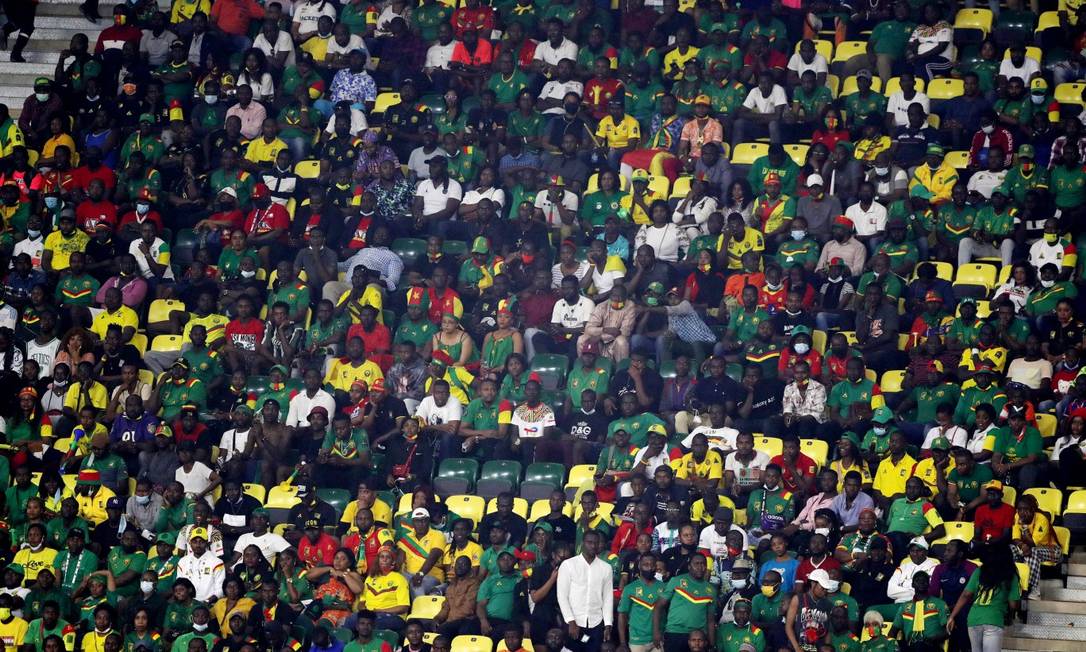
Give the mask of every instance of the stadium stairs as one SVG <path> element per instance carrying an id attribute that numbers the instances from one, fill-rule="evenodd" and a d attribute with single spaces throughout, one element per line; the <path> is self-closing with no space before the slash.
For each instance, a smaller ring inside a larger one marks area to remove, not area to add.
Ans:
<path id="1" fill-rule="evenodd" d="M 1004 650 L 1062 652 L 1080 652 L 1086 649 L 1086 551 L 1081 548 L 1073 551 L 1065 564 L 1067 579 L 1043 579 L 1041 588 L 1042 600 L 1030 602 L 1027 623 L 1017 623 L 1007 630 L 1003 643 Z"/>

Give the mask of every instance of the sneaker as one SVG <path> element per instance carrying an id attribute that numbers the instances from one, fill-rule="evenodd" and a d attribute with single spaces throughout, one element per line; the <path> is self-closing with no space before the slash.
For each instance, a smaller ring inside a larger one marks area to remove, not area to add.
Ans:
<path id="1" fill-rule="evenodd" d="M 13 53 L 10 57 L 10 62 L 25 63 L 27 60 L 19 53 Z"/>
<path id="2" fill-rule="evenodd" d="M 90 22 L 95 24 L 99 21 L 99 17 L 96 12 L 92 12 L 89 7 L 85 4 L 81 4 L 79 8 L 83 16 Z"/>

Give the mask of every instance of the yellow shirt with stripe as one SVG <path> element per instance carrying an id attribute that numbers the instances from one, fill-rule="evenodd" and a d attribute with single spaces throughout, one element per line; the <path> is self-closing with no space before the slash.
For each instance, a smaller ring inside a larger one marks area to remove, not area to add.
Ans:
<path id="1" fill-rule="evenodd" d="M 392 509 L 382 500 L 376 499 L 370 508 L 375 522 L 383 523 L 387 526 L 392 526 Z M 357 531 L 357 527 L 353 525 L 355 516 L 359 508 L 359 504 L 356 499 L 347 504 L 341 517 L 340 522 L 350 524 L 349 532 Z"/>
<path id="2" fill-rule="evenodd" d="M 765 250 L 765 246 L 764 237 L 762 233 L 748 226 L 745 230 L 743 239 L 738 240 L 731 238 L 728 242 L 727 250 L 728 254 L 728 270 L 738 270 L 742 269 L 742 265 L 741 261 L 742 255 L 749 251 L 761 253 Z"/>
<path id="3" fill-rule="evenodd" d="M 96 334 L 100 339 L 104 339 L 109 326 L 115 324 L 121 327 L 122 331 L 126 328 L 130 327 L 136 330 L 139 326 L 139 319 L 135 311 L 126 306 L 122 305 L 116 312 L 111 313 L 107 310 L 103 310 L 94 317 L 90 330 Z"/>
<path id="4" fill-rule="evenodd" d="M 25 636 L 28 630 L 28 622 L 22 618 L 12 617 L 11 621 L 7 623 L 0 623 L 0 641 L 3 641 L 5 650 L 14 650 L 23 644 Z"/>
<path id="5" fill-rule="evenodd" d="M 8 157 L 13 153 L 13 149 L 18 146 L 25 146 L 25 139 L 22 131 L 14 120 L 9 120 L 5 126 L 0 124 L 0 157 Z"/>
<path id="6" fill-rule="evenodd" d="M 470 560 L 472 568 L 478 568 L 481 564 L 481 558 L 483 554 L 483 549 L 479 544 L 470 540 L 464 548 L 457 550 L 451 545 L 446 549 L 443 557 L 441 563 L 445 570 L 446 574 L 450 574 L 453 570 L 453 566 L 456 559 L 462 556 L 466 557 Z"/>
<path id="7" fill-rule="evenodd" d="M 191 330 L 193 326 L 200 325 L 205 327 L 206 334 L 206 343 L 209 347 L 212 343 L 221 339 L 225 334 L 225 327 L 229 321 L 228 318 L 222 315 L 212 313 L 205 317 L 201 317 L 191 314 L 189 320 L 186 324 L 182 334 L 182 344 L 191 343 Z"/>
<path id="8" fill-rule="evenodd" d="M 386 611 L 392 608 L 402 606 L 410 606 L 410 593 L 407 581 L 402 574 L 394 571 L 383 575 L 375 575 L 366 578 L 363 599 L 366 608 L 373 611 Z"/>
<path id="9" fill-rule="evenodd" d="M 630 214 L 630 218 L 634 224 L 641 225 L 646 225 L 652 222 L 645 210 L 633 203 L 632 189 L 631 192 L 623 196 L 620 201 L 620 207 L 626 209 Z M 667 199 L 664 195 L 654 192 L 650 189 L 645 192 L 643 199 L 644 206 L 651 207 L 654 201 Z"/>
<path id="10" fill-rule="evenodd" d="M 685 53 L 680 52 L 678 48 L 674 48 L 664 56 L 662 63 L 665 73 L 677 73 L 673 76 L 679 80 L 683 79 L 683 70 L 686 63 L 696 58 L 700 50 L 698 47 L 689 46 Z"/>
<path id="11" fill-rule="evenodd" d="M 406 574 L 413 575 L 421 570 L 432 550 L 439 549 L 443 555 L 448 547 L 443 534 L 432 528 L 422 538 L 417 537 L 413 530 L 405 533 L 397 542 L 397 547 L 404 555 L 404 562 L 403 569 Z M 428 573 L 440 581 L 445 579 L 444 571 L 440 563 L 435 563 Z"/>
<path id="12" fill-rule="evenodd" d="M 628 147 L 632 139 L 640 139 L 641 135 L 639 121 L 625 113 L 617 125 L 612 116 L 608 115 L 601 120 L 596 131 L 596 137 L 605 139 L 607 147 L 618 148 Z"/>
<path id="13" fill-rule="evenodd" d="M 695 460 L 692 452 L 683 456 L 676 470 L 676 479 L 722 479 L 723 461 L 718 451 L 710 449 L 700 463 Z"/>

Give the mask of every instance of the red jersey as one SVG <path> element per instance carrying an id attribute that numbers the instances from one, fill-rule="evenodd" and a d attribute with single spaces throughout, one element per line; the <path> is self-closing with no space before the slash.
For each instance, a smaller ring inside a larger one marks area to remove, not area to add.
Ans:
<path id="1" fill-rule="evenodd" d="M 463 7 L 456 9 L 453 13 L 450 21 L 457 39 L 462 39 L 465 31 L 472 29 L 478 32 L 480 37 L 487 36 L 494 27 L 494 11 L 491 7 L 483 5 L 473 9 Z"/>
<path id="2" fill-rule="evenodd" d="M 787 293 L 787 289 L 783 282 L 777 290 L 771 290 L 766 284 L 760 287 L 757 305 L 767 310 L 771 315 L 784 308 L 784 303 Z"/>
<path id="3" fill-rule="evenodd" d="M 264 332 L 264 325 L 262 320 L 253 318 L 248 323 L 244 323 L 239 319 L 231 320 L 226 326 L 225 331 L 225 335 L 233 345 L 239 349 L 247 351 L 255 351 L 257 343 L 263 338 Z"/>
<path id="4" fill-rule="evenodd" d="M 808 363 L 811 377 L 817 379 L 821 377 L 822 371 L 822 356 L 816 351 L 812 350 L 802 356 L 794 352 L 791 347 L 787 347 L 782 350 L 778 363 L 778 371 L 779 375 L 783 375 L 785 371 L 801 361 Z"/>
<path id="5" fill-rule="evenodd" d="M 770 463 L 780 466 L 782 470 L 781 477 L 782 485 L 789 491 L 796 491 L 798 488 L 798 483 L 796 477 L 785 467 L 783 455 L 777 455 L 772 458 Z M 795 470 L 802 476 L 808 478 L 813 478 L 817 473 L 817 465 L 811 458 L 800 452 L 795 463 Z"/>
<path id="6" fill-rule="evenodd" d="M 84 165 L 75 169 L 74 172 L 76 182 L 79 188 L 86 190 L 90 182 L 96 179 L 101 181 L 108 192 L 112 192 L 116 184 L 116 175 L 111 169 L 104 165 L 99 165 L 96 170 L 91 170 L 88 166 Z"/>
<path id="7" fill-rule="evenodd" d="M 141 217 L 134 211 L 130 211 L 121 217 L 118 228 L 122 228 L 130 224 L 142 225 L 145 222 L 152 222 L 156 227 L 156 233 L 161 233 L 163 228 L 162 218 L 158 212 L 152 208 L 146 215 Z"/>
<path id="8" fill-rule="evenodd" d="M 44 184 L 44 179 L 42 175 L 33 170 L 27 171 L 17 171 L 7 174 L 0 175 L 0 186 L 9 181 L 13 181 L 20 189 L 20 200 L 24 201 L 28 200 L 30 191 L 40 192 Z"/>
<path id="9" fill-rule="evenodd" d="M 347 249 L 356 251 L 364 248 L 367 244 L 366 240 L 368 231 L 373 221 L 373 216 L 362 215 L 355 229 L 346 245 Z M 308 239 L 308 231 L 312 228 L 307 224 L 306 235 L 306 239 Z M 317 218 L 319 224 L 319 216 Z"/>
<path id="10" fill-rule="evenodd" d="M 427 296 L 429 305 L 428 310 L 428 317 L 434 324 L 440 324 L 444 313 L 455 313 L 455 308 L 459 301 L 459 296 L 457 292 L 451 288 L 447 288 L 439 298 L 435 289 L 431 287 L 426 289 Z"/>
<path id="11" fill-rule="evenodd" d="M 596 120 L 600 120 L 607 115 L 608 102 L 614 97 L 624 97 L 623 84 L 618 79 L 610 78 L 604 79 L 593 77 L 584 85 L 584 101 L 588 106 L 592 115 Z M 610 48 L 607 57 L 616 56 L 611 53 L 614 48 Z"/>
<path id="12" fill-rule="evenodd" d="M 62 194 L 71 192 L 77 186 L 73 169 L 61 170 L 53 169 L 44 175 L 42 187 L 42 192 L 47 193 L 56 191 Z"/>
<path id="13" fill-rule="evenodd" d="M 1005 532 L 1009 532 L 1014 523 L 1016 512 L 1012 506 L 1001 502 L 997 508 L 993 509 L 986 503 L 981 505 L 977 508 L 974 516 L 975 536 L 978 541 L 985 542 L 1001 537 Z"/>
<path id="14" fill-rule="evenodd" d="M 378 552 L 384 547 L 393 545 L 392 533 L 386 528 L 373 527 L 364 538 L 360 532 L 356 531 L 347 535 L 343 541 L 343 546 L 353 551 L 360 564 L 365 566 L 359 572 L 365 573 L 369 568 L 374 568 L 377 561 Z"/>
<path id="15" fill-rule="evenodd" d="M 304 535 L 297 545 L 299 559 L 309 568 L 317 566 L 331 566 L 335 553 L 339 547 L 338 541 L 327 533 L 321 532 L 315 544 Z"/>
<path id="16" fill-rule="evenodd" d="M 366 331 L 361 323 L 351 324 L 347 332 L 346 338 L 348 341 L 353 337 L 357 336 L 363 341 L 367 358 L 372 358 L 375 354 L 386 353 L 390 350 L 391 344 L 391 335 L 389 329 L 384 325 L 380 323 L 376 323 L 372 331 Z"/>
<path id="17" fill-rule="evenodd" d="M 266 209 L 253 208 L 246 217 L 243 228 L 247 236 L 262 235 L 278 230 L 282 230 L 284 242 L 289 225 L 290 217 L 285 207 L 273 202 Z"/>
<path id="18" fill-rule="evenodd" d="M 174 420 L 172 425 L 175 441 L 179 443 L 184 442 L 189 442 L 196 444 L 202 435 L 207 431 L 207 427 L 202 423 L 197 422 L 196 426 L 191 433 L 184 430 L 180 417 Z"/>
<path id="19" fill-rule="evenodd" d="M 106 224 L 111 232 L 115 232 L 118 221 L 116 207 L 113 203 L 107 200 L 96 202 L 87 199 L 80 203 L 76 209 L 77 226 L 90 236 L 94 235 L 97 225 Z"/>
<path id="20" fill-rule="evenodd" d="M 806 583 L 809 575 L 815 570 L 824 570 L 828 572 L 842 568 L 840 564 L 831 554 L 827 554 L 823 560 L 817 564 L 812 563 L 810 557 L 804 558 L 800 563 L 797 569 L 795 577 L 796 581 Z"/>

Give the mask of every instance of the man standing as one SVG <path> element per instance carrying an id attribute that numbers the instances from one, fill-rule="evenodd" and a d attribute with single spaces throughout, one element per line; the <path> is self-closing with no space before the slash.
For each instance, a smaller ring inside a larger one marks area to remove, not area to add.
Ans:
<path id="1" fill-rule="evenodd" d="M 602 536 L 594 529 L 583 534 L 582 553 L 563 562 L 559 569 L 557 595 L 563 621 L 567 623 L 569 642 L 575 652 L 598 652 L 604 639 L 610 639 L 613 613 L 613 574 L 611 566 L 598 556 L 602 543 Z"/>

